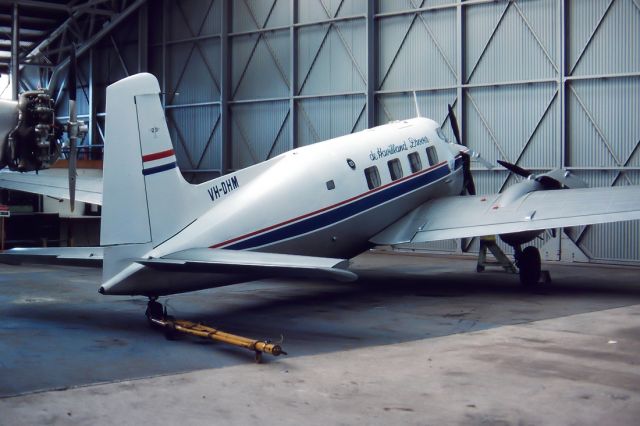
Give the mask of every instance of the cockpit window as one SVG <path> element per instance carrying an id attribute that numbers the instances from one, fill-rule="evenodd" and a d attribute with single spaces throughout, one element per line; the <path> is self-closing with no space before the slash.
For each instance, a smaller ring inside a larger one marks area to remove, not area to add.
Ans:
<path id="1" fill-rule="evenodd" d="M 440 127 L 437 127 L 436 132 L 440 139 L 448 143 L 449 141 L 446 135 Z"/>
<path id="2" fill-rule="evenodd" d="M 366 178 L 367 184 L 369 189 L 373 189 L 380 186 L 381 182 L 380 177 L 377 166 L 372 166 L 364 169 L 364 173 Z"/>

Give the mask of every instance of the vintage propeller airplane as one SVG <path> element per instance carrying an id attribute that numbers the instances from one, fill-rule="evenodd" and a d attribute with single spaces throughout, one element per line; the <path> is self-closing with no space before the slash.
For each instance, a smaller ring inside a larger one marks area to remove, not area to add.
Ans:
<path id="1" fill-rule="evenodd" d="M 640 186 L 588 188 L 568 171 L 556 170 L 538 175 L 506 162 L 499 163 L 524 179 L 498 194 L 476 196 L 469 163 L 475 154 L 461 144 L 457 123 L 450 106 L 450 119 L 457 144 L 448 141 L 437 122 L 421 117 L 391 123 L 286 152 L 261 163 L 195 186 L 186 182 L 179 171 L 160 100 L 159 82 L 152 74 L 141 73 L 121 80 L 107 87 L 103 188 L 79 185 L 77 199 L 102 204 L 101 247 L 12 249 L 3 253 L 0 260 L 11 263 L 32 262 L 104 267 L 100 293 L 107 295 L 142 295 L 149 298 L 148 314 L 163 311 L 156 299 L 160 296 L 203 289 L 268 277 L 323 278 L 346 281 L 356 280 L 346 261 L 375 244 L 389 245 L 496 234 L 514 248 L 520 279 L 525 285 L 537 282 L 540 275 L 540 254 L 534 246 L 522 247 L 546 229 L 640 219 Z M 18 183 L 0 180 L 1 185 L 60 197 L 61 181 L 38 187 L 31 182 Z"/>

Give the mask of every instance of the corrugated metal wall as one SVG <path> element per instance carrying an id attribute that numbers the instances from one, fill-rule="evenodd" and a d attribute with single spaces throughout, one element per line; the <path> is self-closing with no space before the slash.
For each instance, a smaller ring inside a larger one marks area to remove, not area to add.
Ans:
<path id="1" fill-rule="evenodd" d="M 462 124 L 464 141 L 491 161 L 502 159 L 538 171 L 561 167 L 571 170 L 593 186 L 638 184 L 640 177 L 638 146 L 640 142 L 640 45 L 640 4 L 632 0 L 594 0 L 590 1 L 522 0 L 510 2 L 465 2 L 460 5 L 410 2 L 410 7 L 425 11 L 404 13 L 384 2 L 386 10 L 396 12 L 378 20 L 381 27 L 380 63 L 382 79 L 380 89 L 395 92 L 414 88 L 428 90 L 428 97 L 442 98 L 439 108 L 443 112 L 446 102 L 455 103 Z M 638 221 L 573 229 L 568 235 L 591 260 L 640 262 L 639 244 L 640 230 Z M 378 101 L 384 105 L 378 119 L 403 117 L 411 114 L 409 96 L 395 93 L 378 95 Z M 487 171 L 479 169 L 474 171 L 479 192 L 495 192 L 512 183 L 514 178 L 502 170 Z M 457 245 L 439 243 L 422 246 L 428 248 L 453 250 Z M 477 242 L 465 241 L 464 249 L 476 249 Z M 429 73 L 414 75 L 416 69 L 429 69 Z M 442 120 L 444 113 L 435 111 L 432 115 Z M 394 72 L 407 78 L 394 78 Z M 432 111 L 430 104 L 425 110 Z"/>
<path id="2" fill-rule="evenodd" d="M 493 163 L 500 158 L 537 171 L 565 167 L 595 186 L 640 184 L 640 0 L 524 0 L 514 1 L 394 0 L 161 0 L 149 7 L 149 68 L 161 81 L 167 115 L 182 171 L 194 181 L 244 167 L 291 149 L 415 114 L 410 91 L 416 91 L 422 112 L 445 125 L 447 103 L 455 105 L 465 142 Z M 572 229 L 570 236 L 591 259 L 640 262 L 638 222 Z M 93 52 L 93 73 L 96 81 L 94 109 L 104 111 L 101 86 L 136 70 L 136 33 L 126 27 Z M 474 171 L 479 192 L 496 192 L 515 181 L 503 168 L 488 171 L 479 167 Z M 459 246 L 455 241 L 422 246 L 453 251 Z M 469 240 L 462 248 L 474 250 L 477 243 Z"/>

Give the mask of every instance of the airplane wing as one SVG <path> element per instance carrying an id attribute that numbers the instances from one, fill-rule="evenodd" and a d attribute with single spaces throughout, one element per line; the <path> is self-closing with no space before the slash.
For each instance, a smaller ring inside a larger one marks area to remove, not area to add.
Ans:
<path id="1" fill-rule="evenodd" d="M 148 267 L 169 272 L 193 272 L 243 274 L 261 276 L 272 276 L 298 278 L 325 278 L 340 281 L 354 281 L 358 275 L 345 269 L 349 262 L 340 259 L 259 252 L 230 250 L 222 249 L 196 248 L 177 252 L 159 258 L 135 260 L 136 262 Z"/>
<path id="2" fill-rule="evenodd" d="M 499 206 L 500 194 L 481 196 L 463 196 L 434 199 L 417 208 L 369 240 L 375 244 L 386 245 L 421 242 L 538 230 L 640 219 L 640 186 L 622 186 L 618 187 L 547 190 L 531 192 L 503 207 Z"/>
<path id="3" fill-rule="evenodd" d="M 4 188 L 8 189 L 40 194 L 56 198 L 69 199 L 68 171 L 65 169 L 48 169 L 37 172 L 27 172 L 23 173 L 4 170 L 0 171 L 0 188 Z M 102 171 L 94 169 L 77 169 L 78 174 L 76 184 L 76 200 L 92 204 L 102 205 Z"/>

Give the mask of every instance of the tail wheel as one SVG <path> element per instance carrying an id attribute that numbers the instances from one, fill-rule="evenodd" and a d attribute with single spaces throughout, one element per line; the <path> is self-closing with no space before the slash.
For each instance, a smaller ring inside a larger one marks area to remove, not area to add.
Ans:
<path id="1" fill-rule="evenodd" d="M 531 286 L 536 284 L 539 282 L 541 274 L 541 259 L 539 251 L 535 246 L 528 246 L 518 255 L 517 264 L 519 271 L 520 283 L 526 286 Z"/>

